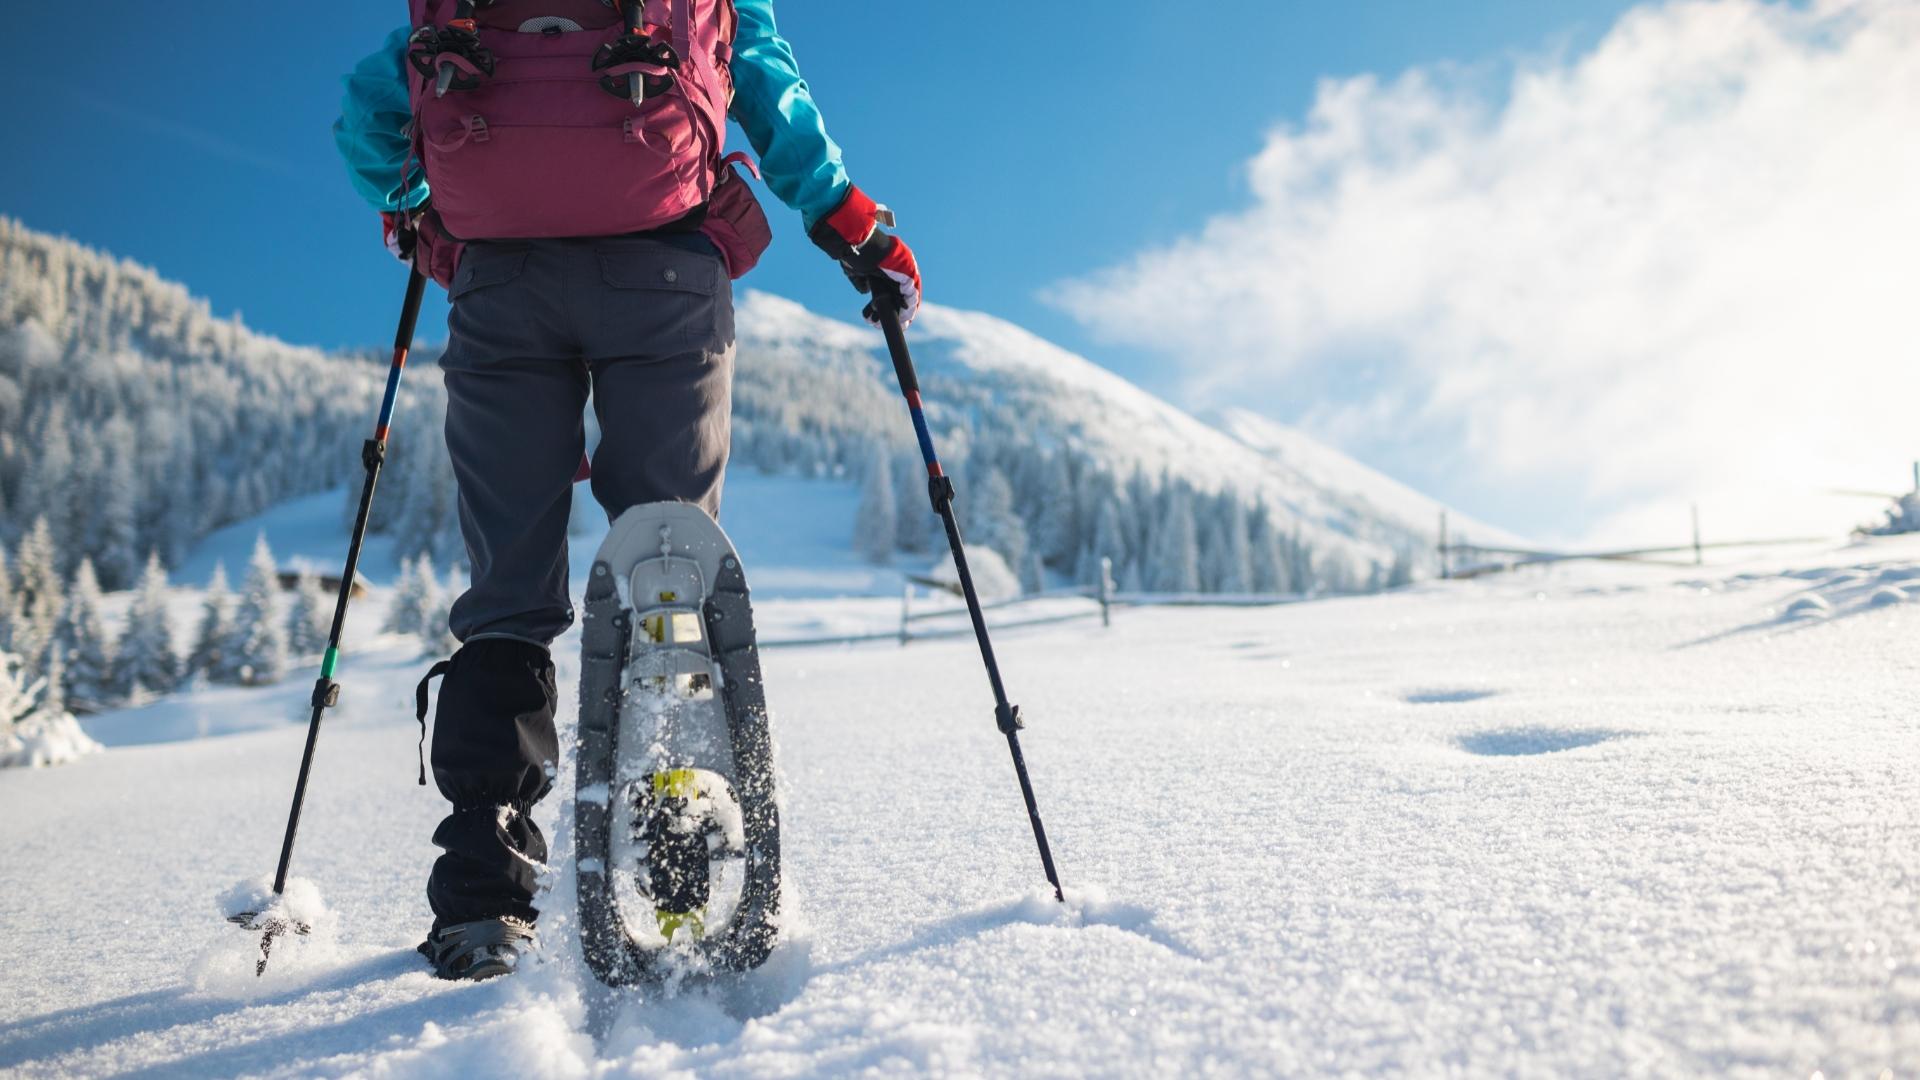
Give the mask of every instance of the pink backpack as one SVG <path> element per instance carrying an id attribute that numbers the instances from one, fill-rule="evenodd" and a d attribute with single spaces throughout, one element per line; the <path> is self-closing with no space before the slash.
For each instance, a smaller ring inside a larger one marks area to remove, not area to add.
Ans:
<path id="1" fill-rule="evenodd" d="M 414 151 L 431 184 L 434 224 L 450 240 L 609 236 L 659 228 L 707 204 L 712 236 L 736 278 L 752 265 L 771 236 L 750 190 L 721 158 L 732 88 L 729 64 L 737 17 L 729 0 L 409 0 L 415 30 L 408 55 L 414 119 Z"/>

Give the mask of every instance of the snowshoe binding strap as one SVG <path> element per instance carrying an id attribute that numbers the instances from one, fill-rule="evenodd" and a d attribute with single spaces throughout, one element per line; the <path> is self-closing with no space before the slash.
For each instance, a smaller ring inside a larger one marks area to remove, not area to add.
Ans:
<path id="1" fill-rule="evenodd" d="M 454 17 L 443 26 L 426 25 L 415 31 L 409 40 L 408 60 L 420 75 L 434 84 L 435 97 L 444 97 L 448 91 L 466 91 L 476 89 L 494 73 L 495 60 L 492 51 L 480 44 L 474 11 L 477 3 L 483 7 L 492 0 L 457 0 Z"/>
<path id="2" fill-rule="evenodd" d="M 418 747 L 419 757 L 419 786 L 426 786 L 427 782 L 425 765 L 424 750 L 427 733 L 426 718 L 429 706 L 429 688 L 432 680 L 447 674 L 451 667 L 452 660 L 436 661 L 416 686 L 416 717 L 420 731 Z"/>
<path id="3" fill-rule="evenodd" d="M 476 981 L 512 973 L 523 955 L 538 946 L 532 925 L 516 918 L 504 917 L 450 925 L 434 930 L 417 949 L 434 967 L 436 976 L 441 979 Z"/>
<path id="4" fill-rule="evenodd" d="M 674 769 L 651 775 L 635 794 L 634 808 L 638 831 L 648 850 L 643 871 L 661 934 L 670 941 L 681 931 L 690 932 L 695 941 L 705 935 L 705 911 L 712 894 L 710 858 L 712 854 L 707 838 L 712 825 L 693 813 L 689 803 L 706 794 L 698 789 L 698 774 L 692 769 Z"/>
<path id="5" fill-rule="evenodd" d="M 592 70 L 603 73 L 599 83 L 608 94 L 630 100 L 635 107 L 641 106 L 647 98 L 664 93 L 673 86 L 681 57 L 663 28 L 644 21 L 642 3 L 637 0 L 625 0 L 622 7 L 626 33 L 599 48 L 592 62 Z"/>

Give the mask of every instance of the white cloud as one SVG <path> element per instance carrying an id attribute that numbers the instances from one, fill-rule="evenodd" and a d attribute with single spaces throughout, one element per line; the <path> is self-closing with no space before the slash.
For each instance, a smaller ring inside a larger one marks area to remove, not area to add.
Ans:
<path id="1" fill-rule="evenodd" d="M 1055 291 L 1053 298 L 1104 339 L 1156 349 L 1176 361 L 1190 404 L 1237 403 L 1296 420 L 1382 466 L 1527 530 L 1592 538 L 1666 536 L 1684 528 L 1686 502 L 1697 497 L 1720 532 L 1826 526 L 1867 516 L 1873 507 L 1819 498 L 1824 485 L 1897 484 L 1920 449 L 1920 4 L 1907 0 L 1828 0 L 1801 7 L 1721 0 L 1640 7 L 1626 15 L 1588 55 L 1519 65 L 1499 102 L 1433 71 L 1325 82 L 1304 125 L 1276 130 L 1248 168 L 1253 206 L 1209 221 L 1196 235 Z"/>

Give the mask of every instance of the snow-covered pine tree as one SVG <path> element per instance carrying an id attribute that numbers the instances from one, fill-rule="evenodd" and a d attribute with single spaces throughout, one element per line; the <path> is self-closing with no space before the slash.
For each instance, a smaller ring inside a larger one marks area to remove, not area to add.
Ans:
<path id="1" fill-rule="evenodd" d="M 1075 558 L 1082 543 L 1078 501 L 1075 497 L 1067 456 L 1064 452 L 1054 452 L 1039 466 L 1035 475 L 1035 511 L 1032 530 L 1035 549 L 1046 564 L 1067 570 L 1073 569 Z"/>
<path id="2" fill-rule="evenodd" d="M 0 767 L 40 767 L 59 764 L 102 749 L 83 732 L 62 705 L 57 686 L 61 665 L 58 645 L 54 645 L 49 659 L 53 677 L 32 678 L 17 657 L 0 649 Z"/>
<path id="3" fill-rule="evenodd" d="M 1310 560 L 1312 580 L 1316 591 L 1338 595 L 1357 592 L 1362 588 L 1360 575 L 1348 557 L 1339 551 L 1329 551 Z"/>
<path id="4" fill-rule="evenodd" d="M 964 510 L 967 524 L 965 536 L 968 544 L 990 548 L 1000 554 L 1010 567 L 1022 567 L 1030 544 L 1025 526 L 1015 514 L 1011 486 L 1005 475 L 997 468 L 989 466 L 973 475 L 969 497 L 958 502 Z"/>
<path id="5" fill-rule="evenodd" d="M 1030 549 L 1021 569 L 1020 582 L 1023 595 L 1033 595 L 1044 591 L 1046 587 L 1045 570 L 1038 549 Z"/>
<path id="6" fill-rule="evenodd" d="M 408 598 L 420 588 L 415 578 L 414 561 L 409 558 L 402 558 L 392 585 L 392 594 L 382 626 L 383 633 L 418 633 L 417 606 L 408 602 Z"/>
<path id="7" fill-rule="evenodd" d="M 1249 542 L 1250 587 L 1253 592 L 1263 594 L 1280 594 L 1290 591 L 1291 584 L 1285 568 L 1280 539 L 1273 526 L 1270 513 L 1265 506 L 1257 506 L 1249 516 L 1248 528 Z"/>
<path id="8" fill-rule="evenodd" d="M 140 569 L 137 520 L 138 502 L 138 482 L 134 461 L 137 451 L 134 428 L 124 416 L 113 416 L 100 430 L 98 443 L 102 453 L 101 471 L 96 480 L 97 501 L 94 510 L 97 526 L 94 537 L 86 549 L 95 561 L 98 578 L 105 588 L 117 590 L 131 587 Z"/>
<path id="9" fill-rule="evenodd" d="M 450 562 L 462 552 L 458 523 L 458 489 L 444 440 L 423 435 L 444 428 L 445 406 L 443 394 L 418 399 L 404 426 L 396 422 L 396 430 L 424 433 L 410 440 L 395 443 L 392 464 L 396 482 L 389 501 L 393 504 L 392 533 L 395 553 L 404 558 L 424 553 Z"/>
<path id="10" fill-rule="evenodd" d="M 15 599 L 12 575 L 5 544 L 0 542 L 0 652 L 9 652 L 12 640 L 12 628 L 15 609 Z"/>
<path id="11" fill-rule="evenodd" d="M 1150 555 L 1146 570 L 1149 585 L 1154 591 L 1168 593 L 1194 593 L 1200 589 L 1199 549 L 1192 493 L 1184 484 L 1170 483 L 1165 488 L 1164 512 L 1154 528 L 1148 550 Z"/>
<path id="12" fill-rule="evenodd" d="M 927 490 L 928 477 L 923 462 L 916 451 L 896 455 L 891 467 L 896 482 L 895 505 L 896 528 L 894 545 L 898 551 L 922 553 L 932 549 L 939 526 L 938 516 L 933 512 Z"/>
<path id="13" fill-rule="evenodd" d="M 64 646 L 56 640 L 49 645 L 45 662 L 44 685 L 40 702 L 40 710 L 63 715 L 68 712 L 65 696 L 65 667 Z"/>
<path id="14" fill-rule="evenodd" d="M 876 441 L 869 451 L 859 504 L 855 515 L 853 540 L 856 551 L 869 562 L 882 566 L 890 561 L 897 533 L 897 517 L 890 455 L 884 445 Z"/>
<path id="15" fill-rule="evenodd" d="M 450 567 L 444 582 L 436 591 L 434 609 L 430 625 L 423 627 L 422 636 L 428 652 L 437 655 L 450 656 L 461 646 L 451 629 L 451 609 L 454 602 L 468 588 L 469 578 L 464 567 L 457 564 Z"/>
<path id="16" fill-rule="evenodd" d="M 1084 554 L 1075 576 L 1082 584 L 1098 586 L 1101 558 L 1110 559 L 1117 577 L 1130 559 L 1116 498 L 1101 503 L 1096 513 L 1093 536 Z"/>
<path id="17" fill-rule="evenodd" d="M 198 506 L 194 466 L 196 460 L 193 431 L 183 425 L 174 431 L 175 456 L 167 468 L 164 483 L 156 484 L 154 497 L 162 504 L 155 510 L 153 543 L 160 549 L 163 564 L 176 567 L 186 556 L 197 536 Z"/>
<path id="18" fill-rule="evenodd" d="M 74 574 L 56 636 L 66 661 L 62 687 L 65 699 L 73 711 L 84 714 L 102 711 L 118 702 L 112 686 L 112 648 L 101 612 L 101 591 L 91 558 L 83 557 Z"/>
<path id="19" fill-rule="evenodd" d="M 1315 547 L 1304 539 L 1297 528 L 1282 538 L 1283 563 L 1289 583 L 1288 591 L 1303 595 L 1310 595 L 1327 590 L 1319 578 L 1320 559 Z"/>
<path id="20" fill-rule="evenodd" d="M 1210 501 L 1209 525 L 1202 569 L 1202 587 L 1210 593 L 1241 594 L 1250 591 L 1252 578 L 1251 551 L 1246 505 L 1237 493 L 1225 491 Z"/>
<path id="21" fill-rule="evenodd" d="M 150 554 L 129 612 L 127 629 L 120 640 L 115 659 L 114 686 L 117 696 L 130 700 L 168 693 L 177 688 L 182 678 L 181 662 L 174 645 L 168 600 L 168 581 L 164 566 L 157 552 Z"/>
<path id="22" fill-rule="evenodd" d="M 14 723 L 32 713 L 38 707 L 44 686 L 29 676 L 17 655 L 0 650 L 0 732 L 7 732 Z"/>
<path id="23" fill-rule="evenodd" d="M 46 517 L 40 516 L 16 548 L 14 588 L 14 614 L 11 646 L 30 676 L 44 675 L 47 670 L 47 651 L 53 641 L 65 603 L 57 549 L 53 533 Z"/>
<path id="24" fill-rule="evenodd" d="M 308 658 L 320 655 L 326 647 L 328 630 L 325 594 L 316 575 L 309 569 L 303 569 L 298 577 L 287 621 L 287 647 L 291 657 Z"/>
<path id="25" fill-rule="evenodd" d="M 1385 586 L 1390 589 L 1403 587 L 1412 583 L 1414 574 L 1414 554 L 1406 547 L 1402 546 L 1396 549 L 1394 559 L 1388 571 Z"/>
<path id="26" fill-rule="evenodd" d="M 280 591 L 277 567 L 265 537 L 262 533 L 257 539 L 226 648 L 225 664 L 237 682 L 251 686 L 267 685 L 278 681 L 284 673 L 287 659 L 286 634 L 275 602 Z"/>
<path id="27" fill-rule="evenodd" d="M 203 592 L 201 614 L 188 663 L 188 671 L 215 682 L 228 681 L 230 669 L 226 661 L 227 642 L 231 634 L 233 604 L 224 563 L 217 561 L 211 577 Z"/>
<path id="28" fill-rule="evenodd" d="M 220 527 L 233 519 L 228 511 L 232 481 L 216 471 L 206 477 L 196 505 L 199 511 L 198 520 L 195 527 L 196 534 L 204 534 Z"/>
<path id="29" fill-rule="evenodd" d="M 1127 529 L 1126 545 L 1135 562 L 1140 565 L 1143 578 L 1148 576 L 1147 564 L 1151 556 L 1150 540 L 1155 526 L 1160 519 L 1156 511 L 1160 504 L 1159 492 L 1167 486 L 1164 476 L 1158 490 L 1143 468 L 1137 466 L 1126 483 L 1122 523 Z"/>
<path id="30" fill-rule="evenodd" d="M 20 521 L 34 520 L 33 530 L 38 532 L 41 522 L 46 523 L 49 574 L 56 583 L 64 578 L 66 569 L 61 549 L 70 543 L 70 528 L 78 501 L 74 497 L 75 458 L 72 447 L 69 413 L 64 398 L 57 398 L 32 417 L 26 427 L 25 445 L 33 447 L 32 467 L 27 469 L 20 485 L 14 510 Z M 28 539 L 24 538 L 17 552 L 24 592 L 27 588 Z M 22 655 L 29 672 L 35 671 L 36 656 Z"/>
<path id="31" fill-rule="evenodd" d="M 394 594 L 383 629 L 387 632 L 424 636 L 430 633 L 437 601 L 438 583 L 431 558 L 423 552 L 418 559 L 403 562 L 394 587 Z"/>

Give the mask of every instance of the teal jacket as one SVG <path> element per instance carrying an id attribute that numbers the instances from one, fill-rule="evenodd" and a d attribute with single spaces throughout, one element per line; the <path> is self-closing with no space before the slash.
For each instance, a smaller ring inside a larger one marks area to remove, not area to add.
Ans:
<path id="1" fill-rule="evenodd" d="M 807 229 L 839 206 L 850 186 L 839 147 L 830 138 L 789 45 L 776 30 L 772 0 L 735 0 L 739 23 L 730 67 L 736 93 L 729 113 L 747 135 L 768 188 L 787 205 L 801 213 Z M 406 126 L 411 120 L 405 56 L 409 28 L 403 27 L 390 34 L 380 49 L 360 62 L 346 78 L 341 116 L 334 126 L 335 139 L 356 191 L 374 208 L 385 211 L 416 207 L 428 198 L 428 185 L 417 164 L 409 176 L 401 176 L 410 155 Z"/>

